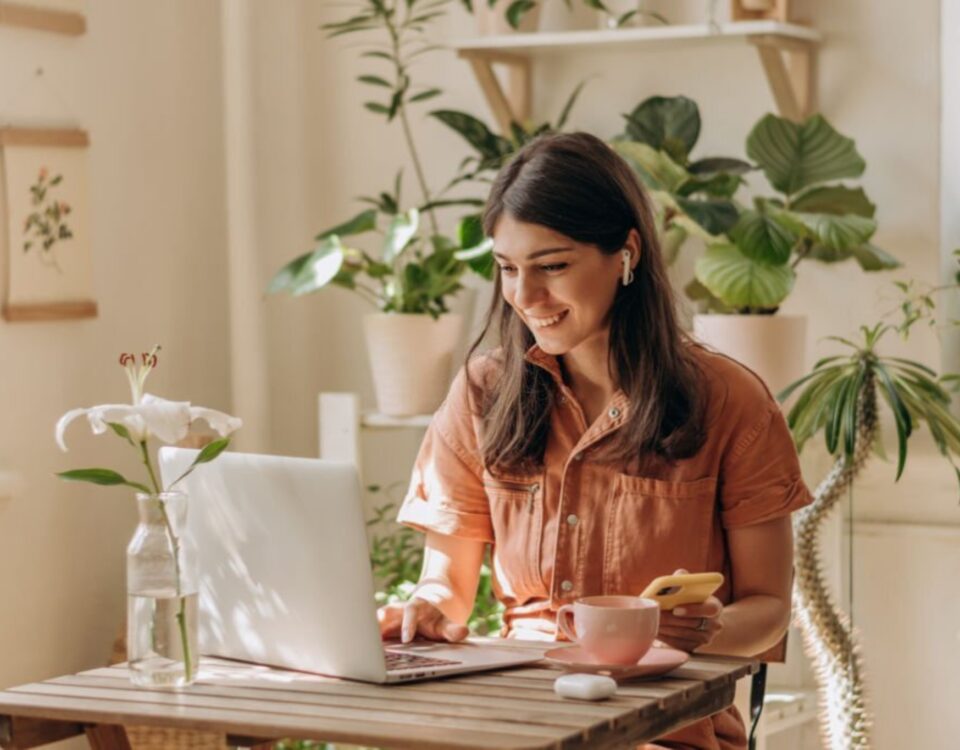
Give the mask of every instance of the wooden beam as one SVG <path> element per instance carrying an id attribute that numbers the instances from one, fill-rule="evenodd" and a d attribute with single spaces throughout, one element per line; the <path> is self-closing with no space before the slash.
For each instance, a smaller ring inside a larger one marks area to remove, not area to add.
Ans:
<path id="1" fill-rule="evenodd" d="M 0 131 L 0 146 L 56 147 L 87 147 L 89 143 L 89 135 L 81 129 L 31 128 L 2 127 Z"/>
<path id="2" fill-rule="evenodd" d="M 7 750 L 23 750 L 63 740 L 83 733 L 84 729 L 82 725 L 76 723 L 19 717 L 0 716 L 0 748 Z"/>
<path id="3" fill-rule="evenodd" d="M 82 14 L 71 12 L 5 2 L 0 0 L 0 25 L 5 25 L 44 31 L 73 36 L 83 35 L 86 31 L 86 20 Z"/>
<path id="4" fill-rule="evenodd" d="M 36 322 L 90 318 L 95 318 L 98 314 L 98 304 L 93 301 L 78 301 L 72 302 L 33 304 L 4 304 L 0 310 L 4 319 L 9 322 Z"/>
<path id="5" fill-rule="evenodd" d="M 522 123 L 531 116 L 531 63 L 529 57 L 497 51 L 483 51 L 471 50 L 459 52 L 459 56 L 469 62 L 500 129 L 504 135 L 509 135 L 511 121 Z M 493 64 L 501 64 L 507 66 L 508 81 L 507 92 L 504 91 L 493 69 Z"/>

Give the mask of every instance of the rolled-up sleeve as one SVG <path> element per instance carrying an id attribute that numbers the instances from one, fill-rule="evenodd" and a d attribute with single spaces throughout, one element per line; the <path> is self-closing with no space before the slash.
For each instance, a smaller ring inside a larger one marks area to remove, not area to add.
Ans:
<path id="1" fill-rule="evenodd" d="M 730 528 L 752 525 L 790 514 L 812 502 L 812 497 L 803 480 L 795 446 L 787 424 L 776 403 L 770 401 L 760 411 L 760 416 L 737 435 L 723 462 L 720 479 L 721 516 L 723 527 Z"/>
<path id="2" fill-rule="evenodd" d="M 433 531 L 441 534 L 489 542 L 494 541 L 488 500 L 482 480 L 482 471 L 472 416 L 470 412 L 465 374 L 462 370 L 456 378 L 444 403 L 435 415 L 421 445 L 413 470 L 410 486 L 397 517 L 398 522 L 421 531 Z"/>

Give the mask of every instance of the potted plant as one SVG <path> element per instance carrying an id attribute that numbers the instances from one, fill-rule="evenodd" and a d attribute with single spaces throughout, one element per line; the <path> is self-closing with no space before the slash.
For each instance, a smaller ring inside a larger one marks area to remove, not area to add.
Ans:
<path id="1" fill-rule="evenodd" d="M 771 114 L 762 118 L 750 131 L 745 148 L 752 163 L 726 157 L 689 161 L 689 154 L 699 134 L 700 120 L 695 104 L 681 97 L 657 98 L 642 104 L 628 119 L 628 131 L 613 145 L 633 165 L 661 208 L 663 242 L 668 261 L 674 260 L 684 242 L 693 235 L 706 244 L 706 251 L 695 263 L 695 278 L 686 288 L 686 293 L 702 310 L 694 319 L 694 333 L 701 340 L 753 367 L 775 391 L 796 377 L 804 368 L 805 318 L 774 315 L 793 287 L 798 266 L 802 261 L 839 262 L 854 258 L 866 272 L 897 268 L 900 262 L 870 241 L 876 229 L 875 208 L 862 188 L 835 182 L 862 175 L 866 164 L 851 139 L 839 133 L 819 114 L 799 124 Z M 748 172 L 761 169 L 776 195 L 755 197 L 748 206 L 735 199 Z"/>
<path id="2" fill-rule="evenodd" d="M 363 74 L 357 80 L 382 95 L 365 103 L 365 108 L 389 122 L 400 122 L 420 191 L 420 199 L 414 207 L 404 210 L 401 192 L 402 171 L 397 173 L 392 190 L 361 199 L 372 206 L 348 220 L 317 234 L 315 247 L 286 264 L 273 276 L 267 291 L 303 295 L 332 284 L 351 290 L 377 307 L 379 312 L 366 317 L 365 326 L 379 410 L 388 415 L 426 414 L 438 406 L 447 388 L 453 352 L 461 337 L 462 319 L 448 311 L 448 300 L 462 288 L 461 277 L 470 266 L 487 277 L 493 271 L 475 213 L 483 201 L 477 198 L 448 198 L 430 191 L 410 124 L 410 107 L 440 95 L 440 89 L 414 85 L 410 75 L 411 62 L 435 48 L 423 37 L 428 23 L 443 13 L 442 3 L 415 0 L 399 3 L 365 0 L 358 14 L 324 26 L 330 37 L 373 31 L 386 38 L 388 44 L 365 50 L 362 54 L 387 65 L 388 75 Z M 437 210 L 458 206 L 471 208 L 471 214 L 460 219 L 454 239 L 441 233 Z M 372 233 L 382 234 L 379 253 L 373 254 L 365 249 L 347 244 L 353 238 Z"/>
<path id="3" fill-rule="evenodd" d="M 843 346 L 847 352 L 819 360 L 810 373 L 788 386 L 778 397 L 782 401 L 800 391 L 787 419 L 799 451 L 820 432 L 835 463 L 816 489 L 813 503 L 794 515 L 796 575 L 792 607 L 822 695 L 820 724 L 825 747 L 835 750 L 869 747 L 870 716 L 864 697 L 864 672 L 859 641 L 848 617 L 834 602 L 821 565 L 819 538 L 824 521 L 852 485 L 868 460 L 883 449 L 879 437 L 879 412 L 882 403 L 892 412 L 897 435 L 897 481 L 905 468 L 908 440 L 925 422 L 940 453 L 950 462 L 960 480 L 954 457 L 960 456 L 960 423 L 950 410 L 951 396 L 945 385 L 958 383 L 958 375 L 940 376 L 932 369 L 917 361 L 880 354 L 880 341 L 894 330 L 906 336 L 912 324 L 931 316 L 934 305 L 931 292 L 913 294 L 913 285 L 900 284 L 907 297 L 901 307 L 905 319 L 897 327 L 882 322 L 861 328 L 861 341 L 829 337 Z"/>
<path id="4" fill-rule="evenodd" d="M 479 197 L 450 197 L 451 191 L 465 183 L 487 184 L 489 174 L 499 169 L 524 143 L 542 133 L 562 127 L 584 83 L 578 85 L 564 107 L 557 125 L 524 126 L 513 122 L 510 138 L 495 135 L 477 118 L 457 110 L 435 110 L 431 115 L 466 139 L 480 154 L 462 161 L 454 177 L 438 192 L 428 186 L 410 123 L 409 107 L 441 95 L 441 89 L 414 85 L 409 73 L 411 62 L 437 48 L 424 38 L 428 23 L 443 14 L 443 2 L 417 1 L 387 4 L 379 0 L 366 0 L 359 15 L 323 26 L 331 36 L 374 31 L 387 38 L 389 44 L 364 51 L 362 55 L 387 63 L 389 75 L 360 75 L 358 81 L 384 96 L 365 103 L 365 108 L 390 122 L 400 122 L 420 192 L 420 199 L 413 208 L 403 209 L 402 171 L 397 173 L 391 190 L 360 199 L 372 207 L 316 235 L 314 248 L 289 262 L 274 275 L 267 289 L 271 293 L 287 292 L 297 297 L 333 285 L 351 290 L 379 309 L 364 320 L 379 411 L 397 416 L 432 412 L 440 403 L 447 389 L 453 351 L 461 339 L 462 319 L 448 311 L 448 300 L 462 288 L 461 279 L 469 269 L 490 280 L 493 273 L 492 242 L 483 236 L 479 211 L 485 201 Z M 455 207 L 468 210 L 457 219 L 452 237 L 441 231 L 437 212 Z M 357 237 L 381 234 L 378 251 L 349 244 Z"/>

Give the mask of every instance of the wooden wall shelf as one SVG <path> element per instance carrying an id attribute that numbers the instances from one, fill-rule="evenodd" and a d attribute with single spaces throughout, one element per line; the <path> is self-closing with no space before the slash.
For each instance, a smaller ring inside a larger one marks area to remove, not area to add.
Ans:
<path id="1" fill-rule="evenodd" d="M 815 55 L 821 36 L 817 30 L 808 27 L 774 21 L 739 21 L 713 26 L 702 24 L 607 30 L 591 30 L 503 35 L 458 41 L 451 46 L 470 63 L 501 130 L 507 134 L 511 120 L 522 121 L 530 116 L 532 56 L 551 52 L 626 45 L 643 46 L 733 42 L 755 44 L 779 112 L 785 117 L 798 122 L 816 110 L 816 92 L 814 71 Z M 493 71 L 493 64 L 507 65 L 509 79 L 506 92 Z"/>
<path id="2" fill-rule="evenodd" d="M 5 2 L 0 0 L 0 26 L 5 25 L 55 33 L 71 36 L 83 35 L 86 31 L 86 21 L 84 16 L 79 13 L 32 6 L 13 2 Z"/>

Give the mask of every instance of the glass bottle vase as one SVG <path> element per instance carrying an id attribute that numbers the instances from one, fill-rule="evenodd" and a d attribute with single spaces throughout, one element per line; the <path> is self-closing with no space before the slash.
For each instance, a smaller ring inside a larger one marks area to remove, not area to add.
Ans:
<path id="1" fill-rule="evenodd" d="M 127 549 L 127 657 L 133 684 L 145 687 L 179 688 L 192 684 L 196 678 L 199 659 L 197 648 L 198 616 L 197 553 L 186 531 L 188 495 L 175 491 L 156 494 L 137 493 L 139 522 Z"/>

